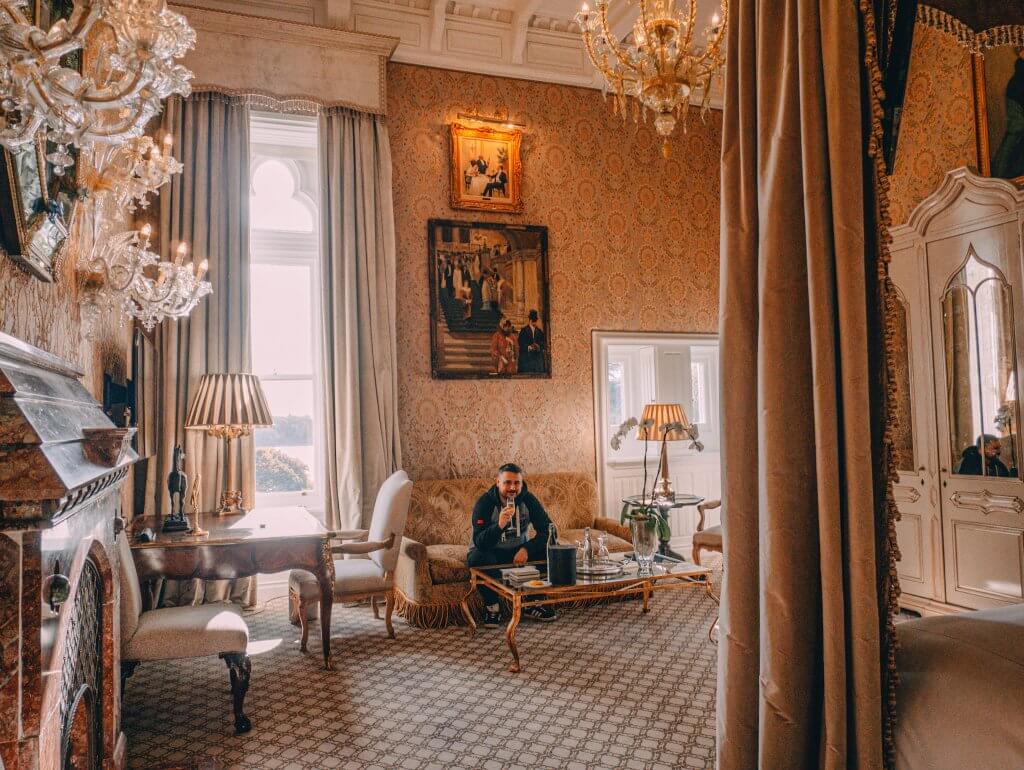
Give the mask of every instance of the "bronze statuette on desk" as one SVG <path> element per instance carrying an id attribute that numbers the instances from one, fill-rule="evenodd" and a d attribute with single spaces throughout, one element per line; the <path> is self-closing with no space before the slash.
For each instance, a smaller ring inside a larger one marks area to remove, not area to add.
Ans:
<path id="1" fill-rule="evenodd" d="M 135 532 L 149 526 L 158 532 L 152 542 L 132 541 L 132 552 L 141 583 L 152 586 L 159 578 L 181 579 L 236 579 L 260 573 L 272 573 L 301 568 L 314 574 L 321 590 L 320 607 L 322 645 L 325 667 L 333 671 L 330 647 L 331 614 L 333 601 L 334 566 L 330 548 L 330 539 L 334 533 L 303 508 L 299 507 L 254 508 L 247 513 L 222 515 L 204 513 L 196 515 L 197 524 L 208 534 L 197 536 L 187 532 L 162 533 L 153 518 L 141 518 L 134 525 Z"/>

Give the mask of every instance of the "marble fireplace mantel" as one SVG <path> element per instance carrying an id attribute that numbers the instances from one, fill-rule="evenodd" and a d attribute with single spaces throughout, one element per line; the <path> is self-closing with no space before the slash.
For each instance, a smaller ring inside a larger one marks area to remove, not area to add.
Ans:
<path id="1" fill-rule="evenodd" d="M 75 758 L 75 767 L 116 768 L 124 766 L 126 747 L 120 728 L 119 661 L 119 568 L 114 542 L 122 529 L 119 489 L 137 455 L 129 449 L 121 455 L 99 452 L 85 437 L 86 429 L 114 427 L 78 379 L 82 375 L 66 362 L 0 332 L 0 766 L 6 770 L 54 770 L 68 766 L 68 756 Z"/>

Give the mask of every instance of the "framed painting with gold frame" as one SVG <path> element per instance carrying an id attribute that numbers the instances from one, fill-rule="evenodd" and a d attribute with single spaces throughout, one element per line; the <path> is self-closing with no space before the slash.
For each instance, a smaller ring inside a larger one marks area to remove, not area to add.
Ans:
<path id="1" fill-rule="evenodd" d="M 450 201 L 452 208 L 517 213 L 523 211 L 521 149 L 522 131 L 514 128 L 476 127 L 454 122 L 451 127 L 451 190 Z"/>
<path id="2" fill-rule="evenodd" d="M 987 48 L 983 54 L 972 55 L 978 165 L 982 175 L 1008 179 L 1018 183 L 1024 183 L 1024 47 L 1007 45 Z"/>

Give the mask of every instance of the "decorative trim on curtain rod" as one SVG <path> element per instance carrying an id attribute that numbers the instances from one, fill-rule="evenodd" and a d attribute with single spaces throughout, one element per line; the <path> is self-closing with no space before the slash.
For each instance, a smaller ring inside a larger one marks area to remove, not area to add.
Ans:
<path id="1" fill-rule="evenodd" d="M 985 49 L 1006 45 L 1024 46 L 1024 25 L 1003 25 L 976 32 L 951 14 L 927 5 L 921 4 L 917 10 L 916 22 L 925 26 L 942 31 L 975 54 L 982 54 Z"/>
<path id="2" fill-rule="evenodd" d="M 216 94 L 234 103 L 245 104 L 252 109 L 290 114 L 316 115 L 341 110 L 383 116 L 386 111 L 370 109 L 362 105 L 341 101 L 325 101 L 316 97 L 301 95 L 282 97 L 263 91 L 252 89 L 239 90 L 235 89 L 227 89 L 211 84 L 192 85 L 192 94 Z"/>
<path id="3" fill-rule="evenodd" d="M 895 288 L 889 274 L 892 217 L 890 211 L 890 183 L 884 159 L 883 116 L 884 87 L 878 56 L 877 28 L 872 0 L 859 0 L 864 39 L 863 72 L 867 79 L 866 94 L 869 124 L 867 153 L 874 196 L 874 245 L 876 252 L 876 286 L 881 315 L 882 357 L 884 372 L 882 474 L 884 478 L 885 497 L 876 513 L 882 530 L 878 540 L 881 550 L 879 563 L 881 625 L 882 729 L 883 757 L 887 770 L 894 770 L 896 763 L 897 691 L 899 680 L 897 661 L 899 642 L 895 619 L 899 611 L 900 588 L 897 567 L 900 557 L 896 528 L 899 515 L 893 489 L 898 473 L 894 449 L 898 418 L 896 408 L 896 303 Z M 870 235 L 865 231 L 865 246 L 870 249 Z"/>

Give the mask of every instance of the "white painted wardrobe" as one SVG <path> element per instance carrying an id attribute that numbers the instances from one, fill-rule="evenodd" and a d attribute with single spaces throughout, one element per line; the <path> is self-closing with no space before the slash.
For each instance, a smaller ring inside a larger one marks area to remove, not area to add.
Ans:
<path id="1" fill-rule="evenodd" d="M 908 222 L 893 229 L 891 275 L 900 296 L 897 347 L 900 351 L 897 379 L 901 424 L 896 449 L 900 473 L 894 492 L 902 517 L 898 527 L 902 605 L 926 614 L 999 606 L 1024 600 L 1024 463 L 1020 421 L 1020 375 L 1024 368 L 1024 256 L 1022 249 L 1024 191 L 1007 181 L 980 177 L 963 167 L 948 173 L 940 187 L 915 209 Z"/>

